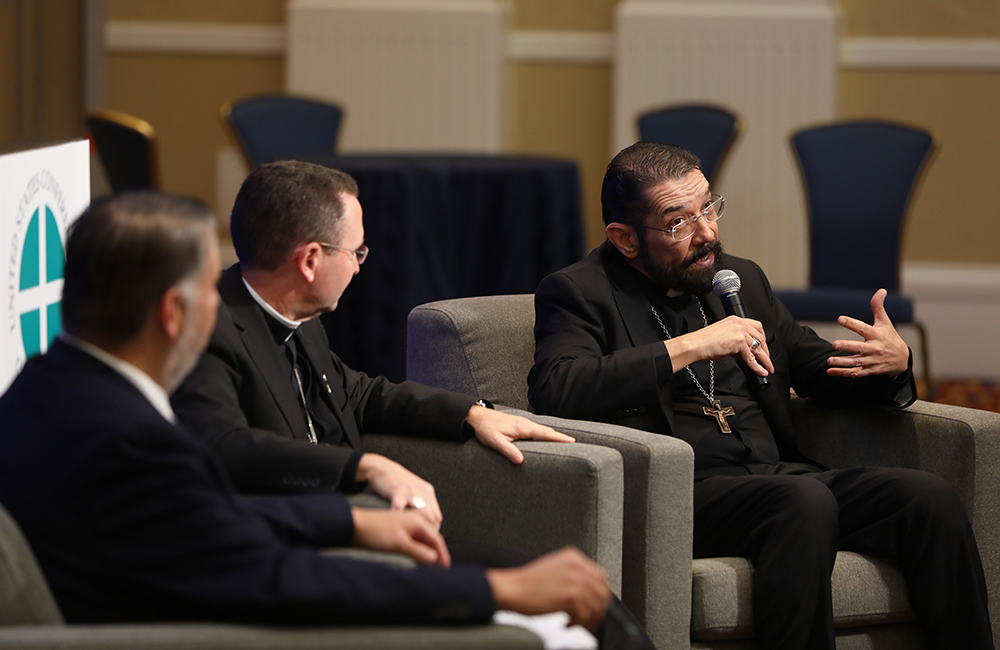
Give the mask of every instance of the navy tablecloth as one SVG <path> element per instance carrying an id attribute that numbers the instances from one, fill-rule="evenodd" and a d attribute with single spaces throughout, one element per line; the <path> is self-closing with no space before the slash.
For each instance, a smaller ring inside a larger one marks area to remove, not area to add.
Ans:
<path id="1" fill-rule="evenodd" d="M 399 381 L 405 378 L 406 317 L 413 307 L 431 301 L 469 296 L 532 293 L 543 276 L 580 259 L 584 252 L 580 181 L 577 166 L 571 161 L 537 157 L 450 155 L 309 156 L 308 160 L 348 172 L 357 180 L 364 214 L 365 238 L 372 252 L 345 293 L 336 311 L 321 317 L 333 349 L 351 368 Z"/>

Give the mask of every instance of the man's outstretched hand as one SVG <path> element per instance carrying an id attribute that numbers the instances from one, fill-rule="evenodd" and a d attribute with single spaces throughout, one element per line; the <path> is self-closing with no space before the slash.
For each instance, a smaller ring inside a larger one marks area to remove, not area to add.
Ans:
<path id="1" fill-rule="evenodd" d="M 863 377 L 875 375 L 886 375 L 894 378 L 908 369 L 910 349 L 896 331 L 885 310 L 884 302 L 888 292 L 884 289 L 879 289 L 870 300 L 874 321 L 871 325 L 847 316 L 840 316 L 837 323 L 863 337 L 864 341 L 838 340 L 833 343 L 835 350 L 853 353 L 846 356 L 833 356 L 828 359 L 829 366 L 827 373 L 832 376 L 843 377 Z"/>

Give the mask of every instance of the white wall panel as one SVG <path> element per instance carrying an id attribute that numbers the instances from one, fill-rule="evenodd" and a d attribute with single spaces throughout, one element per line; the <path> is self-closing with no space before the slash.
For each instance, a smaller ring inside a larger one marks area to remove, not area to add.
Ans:
<path id="1" fill-rule="evenodd" d="M 616 48 L 613 108 L 613 143 L 615 152 L 637 139 L 636 117 L 647 110 L 674 103 L 707 102 L 725 106 L 741 114 L 747 127 L 723 169 L 717 186 L 727 197 L 727 215 L 720 224 L 722 237 L 729 251 L 758 261 L 776 286 L 805 286 L 808 260 L 805 206 L 787 137 L 795 128 L 835 117 L 836 105 L 836 80 L 838 52 L 838 15 L 835 7 L 824 1 L 744 2 L 738 3 L 623 0 L 617 11 Z"/>
<path id="2" fill-rule="evenodd" d="M 288 8 L 287 86 L 290 91 L 325 97 L 342 105 L 347 112 L 339 146 L 341 151 L 500 151 L 503 141 L 504 81 L 507 3 L 492 0 L 293 0 Z"/>

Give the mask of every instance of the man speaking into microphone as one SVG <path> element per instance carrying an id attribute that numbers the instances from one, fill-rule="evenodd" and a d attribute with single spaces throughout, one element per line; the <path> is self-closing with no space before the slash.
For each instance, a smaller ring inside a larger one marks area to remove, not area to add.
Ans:
<path id="1" fill-rule="evenodd" d="M 536 290 L 535 363 L 529 375 L 529 399 L 538 413 L 613 423 L 680 438 L 694 449 L 694 557 L 743 556 L 753 561 L 753 612 L 758 648 L 834 648 L 831 574 L 836 553 L 841 548 L 894 559 L 906 578 L 913 607 L 926 633 L 926 649 L 993 648 L 985 581 L 972 529 L 956 494 L 940 477 L 900 467 L 828 470 L 801 454 L 795 445 L 790 417 L 790 390 L 834 404 L 905 408 L 916 399 L 910 353 L 883 310 L 884 289 L 872 296 L 872 325 L 843 316 L 839 323 L 863 339 L 827 342 L 796 322 L 773 295 L 764 272 L 751 261 L 725 254 L 718 235 L 726 199 L 712 192 L 693 153 L 671 145 L 640 141 L 619 153 L 609 164 L 601 192 L 607 241 L 581 261 L 545 278 Z M 720 271 L 720 290 L 713 293 L 713 280 Z"/>

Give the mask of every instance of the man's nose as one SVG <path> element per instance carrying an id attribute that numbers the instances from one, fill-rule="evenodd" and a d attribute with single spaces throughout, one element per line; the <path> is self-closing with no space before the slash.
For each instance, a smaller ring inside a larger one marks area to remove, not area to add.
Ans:
<path id="1" fill-rule="evenodd" d="M 695 223 L 695 232 L 693 238 L 697 241 L 703 242 L 715 239 L 715 233 L 713 229 L 713 223 L 703 216 Z"/>

